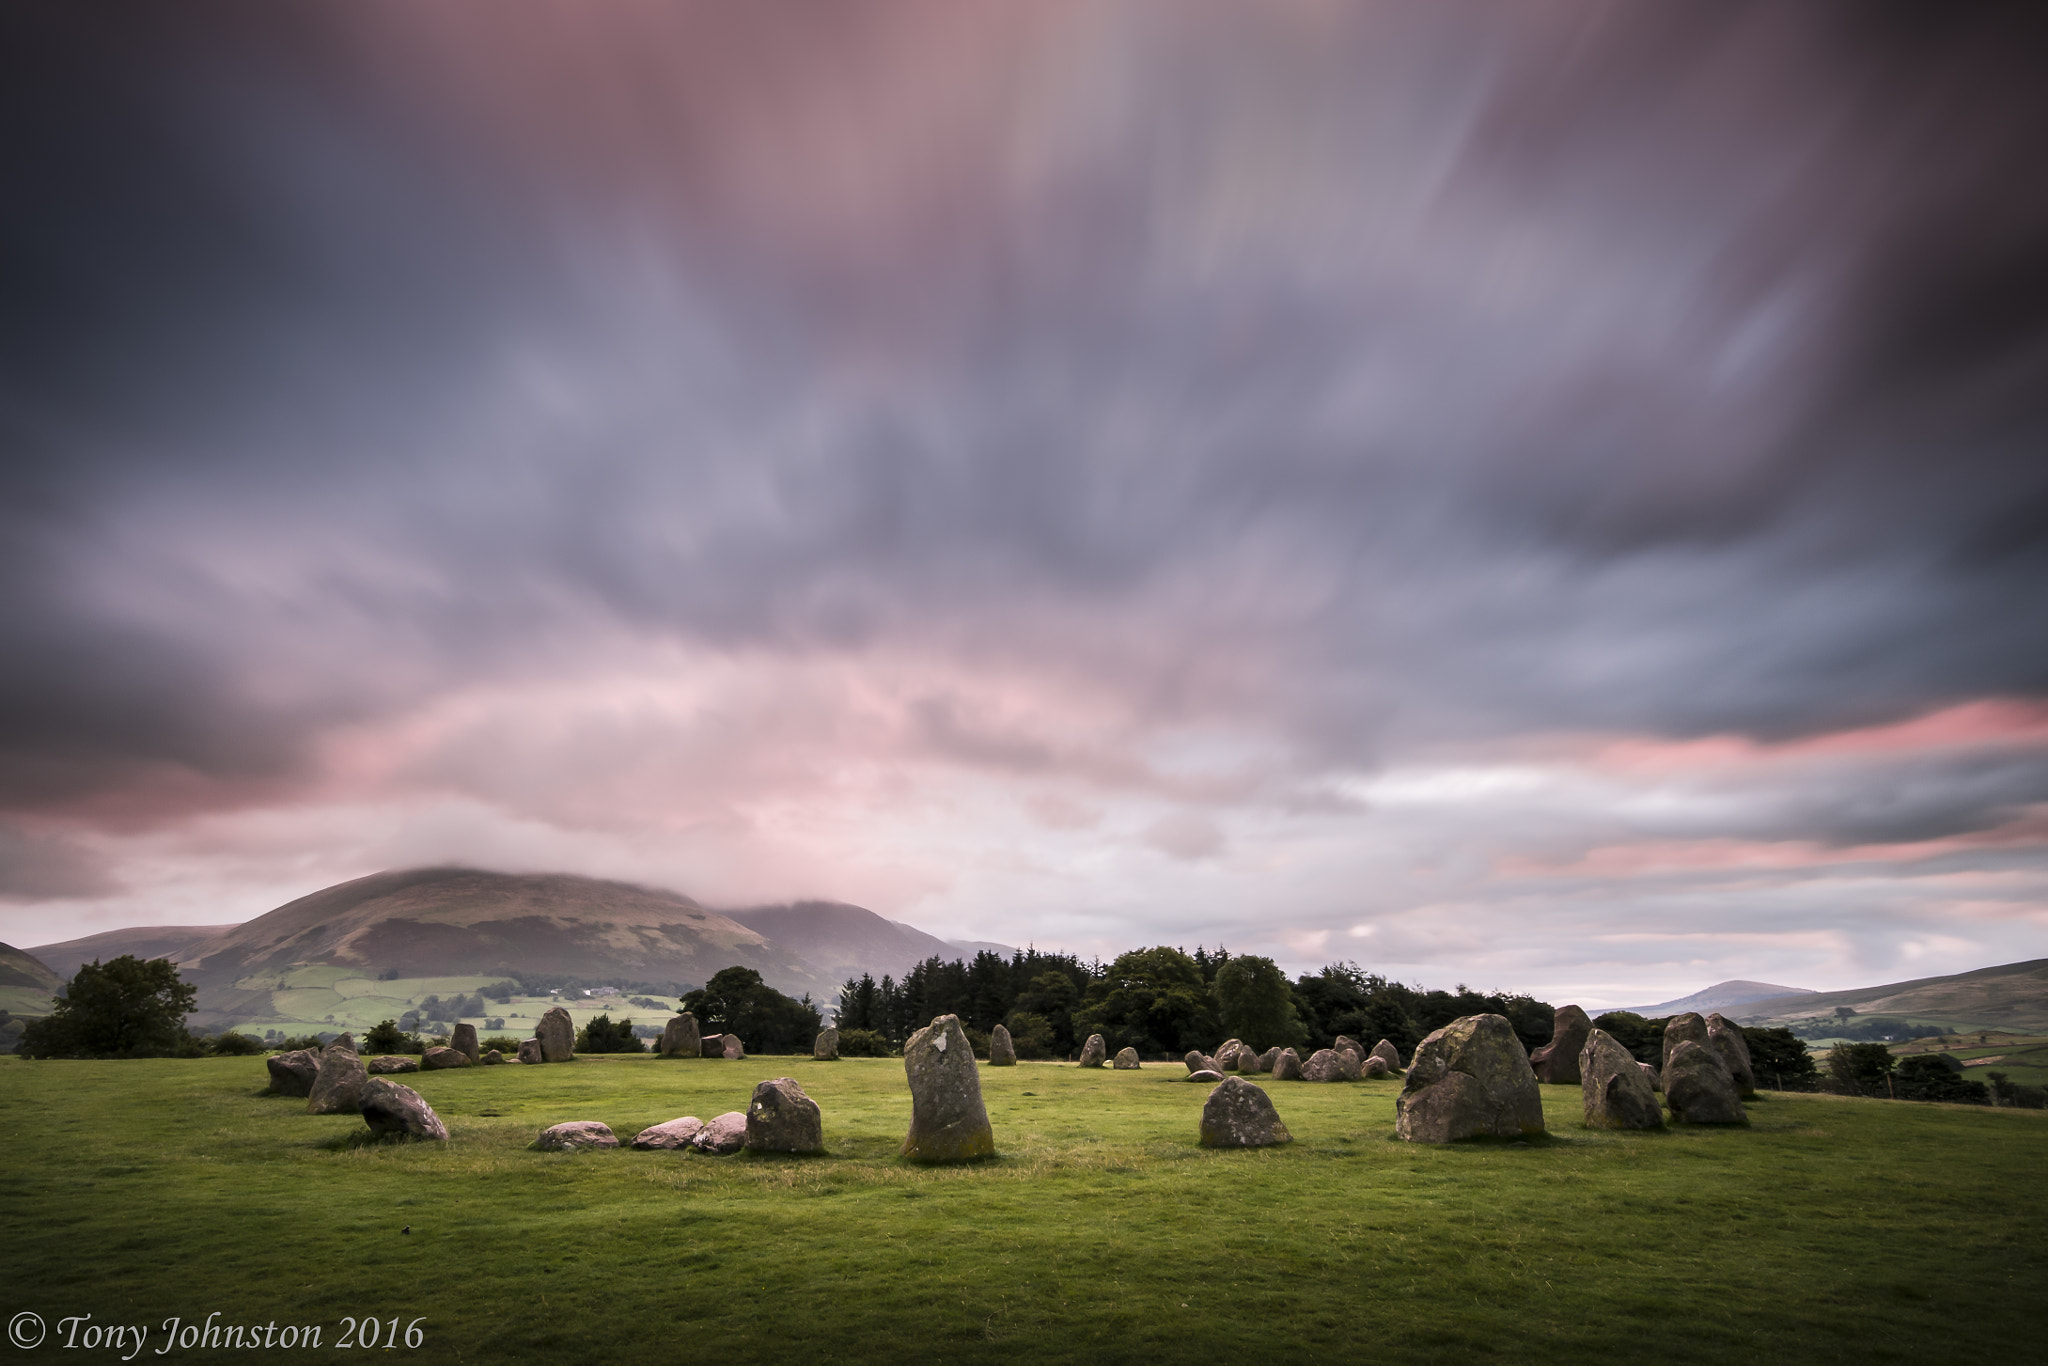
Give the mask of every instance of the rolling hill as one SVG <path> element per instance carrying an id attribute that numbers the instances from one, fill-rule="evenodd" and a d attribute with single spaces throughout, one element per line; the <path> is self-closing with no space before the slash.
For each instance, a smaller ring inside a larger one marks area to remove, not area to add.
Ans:
<path id="1" fill-rule="evenodd" d="M 1966 973 L 1906 981 L 1844 991 L 1809 993 L 1761 999 L 1743 1003 L 1740 1022 L 1777 1025 L 1832 1013 L 1843 1005 L 1863 1015 L 1884 1014 L 1943 1024 L 1959 1029 L 1990 1028 L 2032 1033 L 2048 1031 L 2048 958 L 1983 968 Z"/>
<path id="2" fill-rule="evenodd" d="M 1765 999 L 1786 998 L 1812 994 L 1808 989 L 1744 980 L 1730 980 L 1718 983 L 1685 997 L 1652 1005 L 1622 1008 L 1647 1017 L 1654 1018 L 1688 1012 L 1704 1014 L 1729 1011 L 1733 1007 Z"/>
<path id="3" fill-rule="evenodd" d="M 165 956 L 178 962 L 184 953 L 202 941 L 237 928 L 233 924 L 199 926 L 149 926 L 112 930 L 76 939 L 34 947 L 28 950 L 51 969 L 61 981 L 68 981 L 84 963 L 129 955 L 145 959 Z"/>
<path id="4" fill-rule="evenodd" d="M 1013 950 L 997 944 L 950 942 L 856 906 L 840 903 L 809 901 L 726 912 L 727 916 L 810 963 L 834 985 L 864 974 L 901 976 L 915 964 L 936 955 L 944 959 L 971 958 L 983 948 L 1008 956 Z"/>

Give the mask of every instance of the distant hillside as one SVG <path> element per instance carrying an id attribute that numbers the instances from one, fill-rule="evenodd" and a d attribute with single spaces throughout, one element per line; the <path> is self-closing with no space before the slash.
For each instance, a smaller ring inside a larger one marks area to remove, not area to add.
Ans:
<path id="1" fill-rule="evenodd" d="M 130 955 L 144 959 L 163 957 L 178 960 L 185 951 L 202 941 L 236 928 L 229 924 L 200 926 L 149 926 L 112 930 L 76 939 L 34 947 L 29 950 L 55 973 L 61 982 L 70 980 L 84 963 Z"/>
<path id="2" fill-rule="evenodd" d="M 27 952 L 0 942 L 0 988 L 23 988 L 48 993 L 53 992 L 64 979 L 36 957 Z"/>
<path id="3" fill-rule="evenodd" d="M 2029 1032 L 2048 1032 L 2048 959 L 2037 959 L 1961 973 L 1844 991 L 1781 996 L 1744 1003 L 1740 1018 L 1745 1022 L 1783 1024 L 1799 1019 L 1832 1014 L 1837 1006 L 1846 1006 L 1863 1015 L 1884 1014 L 1940 1022 L 1956 1028 L 1995 1028 Z"/>
<path id="4" fill-rule="evenodd" d="M 1764 999 L 1794 997 L 1813 994 L 1808 989 L 1744 980 L 1731 980 L 1721 982 L 1685 997 L 1652 1005 L 1625 1007 L 1629 1011 L 1653 1018 L 1689 1012 L 1704 1014 L 1729 1011 L 1733 1007 Z"/>
<path id="5" fill-rule="evenodd" d="M 947 941 L 862 908 L 841 903 L 811 901 L 725 912 L 729 918 L 756 931 L 775 944 L 807 960 L 834 985 L 834 1000 L 837 984 L 864 974 L 901 976 L 915 964 L 935 955 L 947 960 L 971 959 L 980 947 L 1008 954 L 1012 951 L 1001 945 L 966 944 Z"/>
<path id="6" fill-rule="evenodd" d="M 790 994 L 823 993 L 829 984 L 812 966 L 748 928 L 677 893 L 612 881 L 562 874 L 507 874 L 460 868 L 425 868 L 381 873 L 328 887 L 189 947 L 178 958 L 183 976 L 200 988 L 197 1024 L 259 1012 L 277 975 L 295 965 L 326 964 L 409 977 L 552 970 L 568 977 L 699 983 L 721 968 L 737 964 L 756 968 L 769 983 Z"/>

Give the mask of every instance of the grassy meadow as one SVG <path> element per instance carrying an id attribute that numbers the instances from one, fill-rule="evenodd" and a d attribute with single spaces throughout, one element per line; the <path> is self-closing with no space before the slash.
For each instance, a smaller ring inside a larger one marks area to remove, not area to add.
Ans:
<path id="1" fill-rule="evenodd" d="M 453 1362 L 830 1361 L 1416 1361 L 1898 1362 L 2043 1360 L 2048 1249 L 2048 1113 L 1771 1094 L 1753 1106 L 1750 1128 L 1619 1134 L 1582 1128 L 1577 1087 L 1544 1088 L 1551 1136 L 1535 1144 L 1408 1145 L 1391 1138 L 1398 1082 L 1266 1085 L 1297 1141 L 1281 1150 L 1215 1153 L 1194 1143 L 1205 1087 L 1181 1082 L 1178 1065 L 1122 1073 L 1034 1063 L 981 1072 L 1001 1156 L 971 1168 L 919 1169 L 895 1156 L 910 1111 L 900 1060 L 690 1060 L 621 1056 L 406 1076 L 448 1122 L 448 1144 L 370 1145 L 359 1119 L 304 1115 L 303 1101 L 265 1096 L 262 1059 L 0 1062 L 0 1185 L 9 1219 L 0 1258 L 1 1309 L 152 1326 L 170 1317 L 324 1325 L 327 1356 L 344 1315 L 422 1320 L 422 1359 Z M 526 1146 L 548 1123 L 598 1118 L 624 1138 L 659 1120 L 743 1109 L 756 1080 L 794 1075 L 823 1108 L 828 1155 L 806 1158 L 629 1152 L 533 1153 Z"/>

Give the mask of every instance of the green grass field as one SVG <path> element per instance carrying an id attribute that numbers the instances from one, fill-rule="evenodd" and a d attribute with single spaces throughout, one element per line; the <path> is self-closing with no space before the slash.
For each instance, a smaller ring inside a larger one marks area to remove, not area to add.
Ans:
<path id="1" fill-rule="evenodd" d="M 1532 1145 L 1411 1146 L 1391 1139 L 1396 1083 L 1268 1085 L 1297 1142 L 1280 1150 L 1214 1153 L 1194 1143 L 1204 1093 L 1169 1066 L 1119 1073 L 1040 1063 L 981 1071 L 1001 1156 L 972 1168 L 916 1169 L 895 1157 L 910 1111 L 900 1061 L 756 1057 L 737 1062 L 611 1057 L 408 1076 L 449 1123 L 448 1144 L 362 1145 L 360 1120 L 304 1115 L 301 1101 L 262 1096 L 262 1059 L 35 1062 L 0 1057 L 0 1185 L 9 1219 L 0 1257 L 0 1308 L 152 1326 L 170 1318 L 324 1325 L 327 1355 L 346 1315 L 421 1320 L 421 1360 L 482 1362 L 831 1361 L 1911 1362 L 2043 1360 L 2048 1243 L 2048 1113 L 1777 1095 L 1755 1104 L 1750 1128 L 1620 1135 L 1581 1128 L 1577 1087 L 1545 1089 L 1551 1137 Z M 755 1081 L 793 1074 L 823 1107 L 829 1154 L 813 1158 L 527 1151 L 538 1129 L 564 1119 L 602 1119 L 624 1138 L 648 1123 L 744 1108 Z"/>

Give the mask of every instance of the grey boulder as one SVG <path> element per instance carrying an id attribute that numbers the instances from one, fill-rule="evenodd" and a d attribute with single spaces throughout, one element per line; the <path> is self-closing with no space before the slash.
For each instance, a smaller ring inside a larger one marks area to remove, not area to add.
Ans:
<path id="1" fill-rule="evenodd" d="M 471 1067 L 474 1060 L 466 1053 L 449 1046 L 435 1046 L 427 1049 L 421 1061 L 422 1070 L 445 1070 Z"/>
<path id="2" fill-rule="evenodd" d="M 572 1121 L 556 1124 L 542 1131 L 531 1148 L 541 1151 L 569 1151 L 616 1148 L 620 1146 L 617 1138 L 607 1125 L 594 1121 Z"/>
<path id="3" fill-rule="evenodd" d="M 1192 1071 L 1184 1080 L 1188 1082 L 1215 1082 L 1223 1080 L 1223 1074 L 1214 1070 L 1205 1068 Z"/>
<path id="4" fill-rule="evenodd" d="M 270 1081 L 270 1090 L 276 1094 L 295 1097 L 309 1097 L 318 1073 L 320 1060 L 318 1052 L 300 1049 L 277 1054 L 266 1059 L 266 1066 Z"/>
<path id="5" fill-rule="evenodd" d="M 643 1129 L 630 1139 L 630 1147 L 637 1150 L 673 1150 L 690 1146 L 697 1133 L 704 1127 L 702 1121 L 693 1116 L 684 1116 Z"/>
<path id="6" fill-rule="evenodd" d="M 760 1082 L 754 1090 L 745 1119 L 745 1146 L 749 1151 L 809 1154 L 824 1151 L 821 1114 L 818 1106 L 792 1078 L 779 1078 Z"/>
<path id="7" fill-rule="evenodd" d="M 486 1066 L 501 1065 L 506 1061 L 502 1053 L 497 1049 L 492 1049 L 482 1053 L 481 1064 Z"/>
<path id="8" fill-rule="evenodd" d="M 539 1042 L 542 1061 L 549 1063 L 573 1061 L 573 1053 L 575 1029 L 570 1014 L 562 1006 L 552 1006 L 544 1013 L 536 1025 L 534 1037 Z"/>
<path id="9" fill-rule="evenodd" d="M 1107 1056 L 1105 1041 L 1100 1034 L 1091 1034 L 1085 1042 L 1080 1054 L 1078 1065 L 1083 1068 L 1094 1068 L 1103 1066 Z"/>
<path id="10" fill-rule="evenodd" d="M 745 1146 L 747 1134 L 747 1116 L 741 1112 L 727 1112 L 702 1125 L 691 1141 L 690 1147 L 697 1152 L 715 1156 L 730 1155 L 739 1151 Z"/>
<path id="11" fill-rule="evenodd" d="M 1553 1034 L 1550 1041 L 1530 1054 L 1530 1064 L 1539 1082 L 1550 1084 L 1578 1084 L 1581 1080 L 1579 1057 L 1594 1027 L 1590 1018 L 1580 1006 L 1571 1003 L 1554 1011 Z"/>
<path id="12" fill-rule="evenodd" d="M 1741 1103 L 1734 1080 L 1719 1054 L 1708 1044 L 1685 1039 L 1672 1050 L 1663 1073 L 1665 1099 L 1674 1120 L 1688 1124 L 1738 1124 L 1747 1122 L 1746 1112 Z"/>
<path id="13" fill-rule="evenodd" d="M 814 1060 L 839 1060 L 839 1030 L 835 1027 L 828 1027 L 821 1030 L 814 1040 L 813 1054 Z"/>
<path id="14" fill-rule="evenodd" d="M 746 1055 L 740 1036 L 734 1033 L 727 1033 L 722 1036 L 722 1057 L 727 1060 L 743 1060 Z"/>
<path id="15" fill-rule="evenodd" d="M 1741 1028 L 1715 1012 L 1706 1021 L 1708 1040 L 1728 1069 L 1737 1090 L 1744 1099 L 1754 1098 L 1756 1092 L 1755 1079 L 1749 1047 Z"/>
<path id="16" fill-rule="evenodd" d="M 1701 1015 L 1689 1012 L 1672 1017 L 1667 1023 L 1663 1036 L 1660 1063 L 1660 1072 L 1667 1072 L 1673 1053 L 1681 1042 L 1692 1042 L 1709 1047 L 1707 1024 Z"/>
<path id="17" fill-rule="evenodd" d="M 372 1132 L 378 1136 L 437 1141 L 446 1141 L 449 1136 L 445 1125 L 422 1097 L 410 1087 L 380 1078 L 367 1080 L 358 1098 L 358 1111 Z"/>
<path id="18" fill-rule="evenodd" d="M 343 1034 L 323 1047 L 317 1075 L 308 1095 L 307 1114 L 356 1114 L 359 1097 L 368 1080 L 367 1072 L 357 1052 L 351 1035 Z"/>
<path id="19" fill-rule="evenodd" d="M 1291 1142 L 1291 1136 L 1264 1090 L 1240 1077 L 1229 1077 L 1221 1080 L 1205 1101 L 1200 1122 L 1200 1145 L 1214 1148 L 1249 1148 L 1270 1146 Z"/>
<path id="20" fill-rule="evenodd" d="M 1138 1070 L 1141 1066 L 1140 1058 L 1135 1048 L 1125 1047 L 1115 1055 L 1112 1065 L 1114 1070 Z"/>
<path id="21" fill-rule="evenodd" d="M 1274 1061 L 1271 1074 L 1275 1081 L 1303 1079 L 1303 1064 L 1296 1050 L 1290 1047 L 1282 1050 Z"/>
<path id="22" fill-rule="evenodd" d="M 383 1055 L 366 1060 L 366 1071 L 372 1076 L 409 1073 L 421 1071 L 421 1065 L 419 1060 L 409 1056 L 397 1055 Z"/>
<path id="23" fill-rule="evenodd" d="M 1005 1025 L 997 1024 L 992 1032 L 989 1047 L 989 1065 L 994 1066 L 1014 1066 L 1017 1061 L 1013 1040 Z"/>
<path id="24" fill-rule="evenodd" d="M 1361 1080 L 1383 1079 L 1393 1075 L 1385 1060 L 1377 1055 L 1368 1055 L 1360 1069 Z"/>
<path id="25" fill-rule="evenodd" d="M 682 1012 L 674 1016 L 665 1024 L 659 1045 L 660 1056 L 694 1058 L 701 1056 L 701 1044 L 697 1022 L 693 1014 Z"/>
<path id="26" fill-rule="evenodd" d="M 1383 1038 L 1372 1048 L 1370 1056 L 1382 1059 L 1389 1072 L 1398 1074 L 1404 1069 L 1399 1051 L 1389 1040 Z"/>
<path id="27" fill-rule="evenodd" d="M 477 1033 L 473 1024 L 457 1023 L 454 1028 L 448 1046 L 466 1055 L 472 1064 L 481 1062 L 481 1052 Z"/>
<path id="28" fill-rule="evenodd" d="M 1590 1029 L 1577 1063 L 1580 1075 L 1585 1122 L 1589 1127 L 1616 1129 L 1649 1129 L 1663 1126 L 1662 1108 L 1640 1065 L 1629 1051 L 1603 1029 Z"/>
<path id="29" fill-rule="evenodd" d="M 1301 1066 L 1301 1079 L 1311 1082 L 1329 1082 L 1354 1081 L 1360 1078 L 1360 1054 L 1347 1050 L 1333 1049 L 1318 1050 Z"/>
<path id="30" fill-rule="evenodd" d="M 904 1046 L 904 1065 L 913 1107 L 911 1124 L 901 1150 L 903 1157 L 922 1162 L 959 1162 L 992 1156 L 995 1151 L 992 1130 L 982 1098 L 975 1059 L 957 1016 L 945 1014 L 913 1034 Z M 1100 1037 L 1090 1040 L 1099 1047 Z"/>
<path id="31" fill-rule="evenodd" d="M 520 1042 L 516 1052 L 516 1061 L 522 1064 L 537 1065 L 544 1061 L 540 1040 L 530 1038 Z"/>
<path id="32" fill-rule="evenodd" d="M 1443 1143 L 1476 1136 L 1519 1138 L 1545 1131 L 1540 1090 L 1521 1043 L 1508 1019 L 1491 1013 L 1464 1017 L 1431 1033 L 1418 1047 L 1409 1067 L 1404 1090 L 1396 1103 L 1397 1135 L 1405 1141 Z"/>

